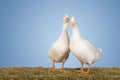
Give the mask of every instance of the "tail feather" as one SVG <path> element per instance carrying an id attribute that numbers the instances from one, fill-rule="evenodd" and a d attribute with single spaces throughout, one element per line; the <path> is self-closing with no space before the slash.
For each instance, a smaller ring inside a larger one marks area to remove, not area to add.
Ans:
<path id="1" fill-rule="evenodd" d="M 99 60 L 100 56 L 102 52 L 102 49 L 98 48 L 97 49 L 96 56 L 96 60 Z"/>
<path id="2" fill-rule="evenodd" d="M 103 52 L 103 50 L 99 48 L 96 49 L 101 53 Z"/>

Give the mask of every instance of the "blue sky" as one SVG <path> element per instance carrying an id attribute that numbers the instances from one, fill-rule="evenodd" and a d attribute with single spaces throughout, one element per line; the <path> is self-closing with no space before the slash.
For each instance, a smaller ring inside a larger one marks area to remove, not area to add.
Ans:
<path id="1" fill-rule="evenodd" d="M 37 66 L 50 67 L 51 65 L 51 61 L 48 56 L 48 52 L 52 44 L 59 36 L 61 31 L 63 19 L 64 15 L 67 14 L 71 17 L 74 16 L 76 17 L 79 27 L 81 35 L 86 39 L 92 43 L 95 47 L 103 49 L 103 53 L 100 60 L 92 65 L 92 66 L 97 67 L 95 66 L 108 67 L 116 66 L 120 67 L 120 36 L 120 4 L 119 6 L 120 2 L 119 0 L 65 0 L 34 0 L 0 0 L 0 65 L 1 67 L 6 66 L 30 66 L 34 67 Z M 73 68 L 78 67 L 81 65 L 74 55 L 71 54 L 65 64 L 65 67 Z M 68 25 L 68 31 L 70 37 L 72 31 L 70 27 L 70 25 Z M 59 68 L 61 67 L 61 64 L 56 64 L 56 67 Z"/>

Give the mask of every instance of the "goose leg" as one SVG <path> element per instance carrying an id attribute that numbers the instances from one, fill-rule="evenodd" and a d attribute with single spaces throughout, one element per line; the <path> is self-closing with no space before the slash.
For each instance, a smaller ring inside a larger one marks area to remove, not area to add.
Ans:
<path id="1" fill-rule="evenodd" d="M 86 74 L 90 73 L 91 64 L 88 64 L 88 69 L 86 73 L 85 71 Z"/>
<path id="2" fill-rule="evenodd" d="M 82 65 L 80 70 L 75 71 L 77 72 L 82 72 L 80 73 L 84 72 L 83 63 L 81 61 L 81 65 Z"/>
<path id="3" fill-rule="evenodd" d="M 80 72 L 84 72 L 83 63 L 81 63 L 82 65 L 80 71 Z"/>
<path id="4" fill-rule="evenodd" d="M 54 63 L 56 62 L 52 61 L 52 69 L 55 69 L 55 64 Z"/>
<path id="5" fill-rule="evenodd" d="M 62 66 L 61 70 L 64 70 L 64 64 L 66 60 L 64 59 L 62 62 Z"/>

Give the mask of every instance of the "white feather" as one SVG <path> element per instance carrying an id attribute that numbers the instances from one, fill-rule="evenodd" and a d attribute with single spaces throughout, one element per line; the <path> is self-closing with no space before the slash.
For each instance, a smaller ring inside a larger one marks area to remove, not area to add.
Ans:
<path id="1" fill-rule="evenodd" d="M 57 41 L 54 42 L 49 51 L 49 56 L 52 61 L 57 62 L 62 62 L 63 60 L 67 60 L 67 59 L 69 55 L 70 50 L 69 49 L 69 40 L 67 30 L 67 23 L 65 21 L 65 19 L 64 19 L 62 31 Z M 64 16 L 67 17 L 69 16 Z"/>
<path id="2" fill-rule="evenodd" d="M 76 57 L 77 57 L 80 62 L 88 64 L 91 64 L 97 61 L 98 60 L 99 60 L 101 52 L 102 54 L 102 49 L 97 49 L 88 41 L 81 37 L 77 24 L 77 23 L 74 17 L 72 17 L 71 20 L 72 34 L 70 41 L 70 46 L 69 44 L 70 50 Z"/>

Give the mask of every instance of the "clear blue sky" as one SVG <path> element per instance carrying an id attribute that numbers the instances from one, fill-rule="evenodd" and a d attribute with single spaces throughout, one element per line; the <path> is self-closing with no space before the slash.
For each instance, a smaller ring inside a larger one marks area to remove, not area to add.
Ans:
<path id="1" fill-rule="evenodd" d="M 77 20 L 81 34 L 84 38 L 88 40 L 95 46 L 103 49 L 103 53 L 99 62 L 94 63 L 92 66 L 96 66 L 109 67 L 116 66 L 120 67 L 120 0 L 0 0 L 0 66 L 34 66 L 32 67 L 39 66 L 50 67 L 51 65 L 51 61 L 48 56 L 48 52 L 53 42 L 57 39 L 60 34 L 62 26 L 63 18 L 65 14 L 68 14 L 70 17 L 75 16 Z M 80 64 L 78 60 L 71 53 L 68 59 L 65 64 L 65 67 L 75 68 L 76 67 L 80 67 Z M 71 34 L 71 29 L 69 25 L 68 27 L 69 37 Z M 57 68 L 61 68 L 61 64 L 56 64 Z"/>

